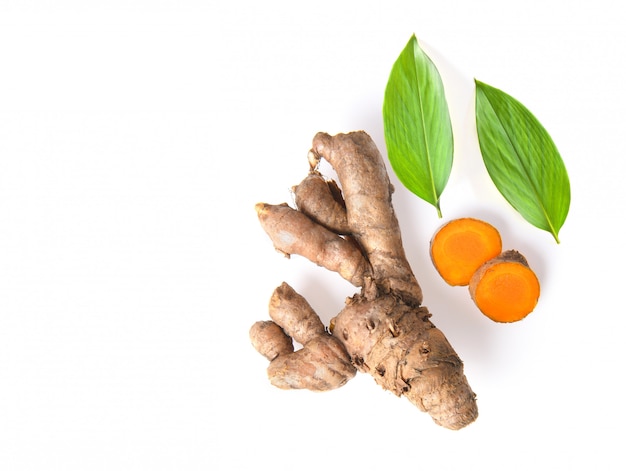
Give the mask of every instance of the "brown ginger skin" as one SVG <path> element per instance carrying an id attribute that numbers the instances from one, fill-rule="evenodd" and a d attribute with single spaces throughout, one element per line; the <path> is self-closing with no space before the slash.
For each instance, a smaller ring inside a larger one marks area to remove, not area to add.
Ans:
<path id="1" fill-rule="evenodd" d="M 344 384 L 355 375 L 356 371 L 339 340 L 328 333 L 321 321 L 306 300 L 288 285 L 284 283 L 273 292 L 269 305 L 269 313 L 272 321 L 259 321 L 252 326 L 250 334 L 253 344 L 258 351 L 271 361 L 268 371 L 268 375 L 272 384 L 283 389 L 307 389 L 321 391 L 334 389 Z M 294 352 L 292 339 L 302 344 L 303 348 Z"/>
<path id="2" fill-rule="evenodd" d="M 398 223 L 391 202 L 392 189 L 381 155 L 371 138 L 364 131 L 332 136 L 321 132 L 315 136 L 309 157 L 315 182 L 305 181 L 305 188 L 296 189 L 298 211 L 279 205 L 258 204 L 257 211 L 262 225 L 279 251 L 287 255 L 299 254 L 339 274 L 362 290 L 346 301 L 346 306 L 331 322 L 332 335 L 328 334 L 308 303 L 285 283 L 277 288 L 270 302 L 271 324 L 256 323 L 250 333 L 254 346 L 271 361 L 268 372 L 271 382 L 279 387 L 324 390 L 339 387 L 351 378 L 357 369 L 371 374 L 378 384 L 400 396 L 405 396 L 422 411 L 428 412 L 436 423 L 451 429 L 459 429 L 474 421 L 478 415 L 475 397 L 463 373 L 463 364 L 441 331 L 431 323 L 429 310 L 422 305 L 422 291 L 405 257 Z M 337 173 L 343 195 L 332 190 L 334 182 L 321 185 L 317 175 L 317 166 L 321 158 L 326 159 Z M 293 353 L 287 345 L 291 337 L 304 347 Z M 316 200 L 325 199 L 330 202 L 329 195 L 336 204 L 315 204 Z"/>
<path id="3" fill-rule="evenodd" d="M 293 188 L 295 199 L 295 204 L 299 211 L 307 215 L 316 222 L 338 234 L 348 234 L 350 230 L 345 209 L 345 203 L 341 195 L 341 191 L 334 180 L 326 180 L 319 172 L 312 170 L 306 178 L 298 185 Z M 318 195 L 311 199 L 310 195 Z M 310 158 L 317 159 L 312 154 Z"/>

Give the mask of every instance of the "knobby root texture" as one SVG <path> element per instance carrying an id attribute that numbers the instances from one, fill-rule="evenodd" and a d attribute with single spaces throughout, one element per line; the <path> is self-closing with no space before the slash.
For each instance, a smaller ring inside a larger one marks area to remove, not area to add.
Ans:
<path id="1" fill-rule="evenodd" d="M 250 336 L 254 347 L 269 360 L 268 375 L 271 383 L 280 388 L 325 391 L 342 386 L 359 371 L 371 374 L 379 385 L 399 396 L 404 396 L 421 410 L 427 412 L 437 424 L 450 429 L 460 429 L 473 422 L 478 414 L 475 396 L 463 372 L 463 364 L 442 332 L 433 325 L 430 312 L 422 303 L 422 291 L 405 256 L 398 223 L 391 201 L 392 189 L 381 155 L 373 141 L 364 131 L 333 136 L 318 132 L 308 155 L 310 171 L 302 183 L 294 188 L 296 209 L 284 204 L 272 205 L 260 202 L 256 207 L 260 223 L 279 252 L 287 256 L 300 255 L 320 266 L 335 272 L 359 289 L 326 328 L 307 301 L 285 282 L 276 289 L 269 302 L 270 321 L 259 321 L 251 327 Z M 321 159 L 325 159 L 335 170 L 339 183 L 324 178 L 318 170 Z M 294 351 L 293 340 L 303 346 Z"/>

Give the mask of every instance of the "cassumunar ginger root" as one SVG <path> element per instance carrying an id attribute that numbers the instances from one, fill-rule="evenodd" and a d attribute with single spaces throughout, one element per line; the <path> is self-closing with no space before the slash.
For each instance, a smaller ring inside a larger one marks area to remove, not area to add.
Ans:
<path id="1" fill-rule="evenodd" d="M 340 275 L 361 290 L 350 298 L 327 330 L 306 300 L 284 282 L 272 295 L 269 308 L 271 320 L 258 322 L 251 328 L 250 335 L 254 347 L 269 360 L 268 375 L 271 383 L 280 388 L 324 391 L 342 386 L 359 371 L 371 374 L 379 385 L 399 396 L 404 396 L 421 410 L 429 413 L 435 422 L 450 429 L 459 429 L 473 422 L 478 416 L 476 397 L 463 373 L 463 364 L 442 332 L 433 325 L 430 312 L 422 303 L 422 291 L 405 256 L 398 223 L 391 202 L 392 188 L 381 155 L 373 141 L 364 131 L 332 136 L 322 132 L 315 135 L 309 157 L 310 173 L 301 184 L 294 188 L 297 210 L 285 205 L 256 204 L 259 221 L 278 251 L 288 256 L 296 253 Z M 327 160 L 337 173 L 339 185 L 322 177 L 317 169 L 322 158 Z M 301 344 L 302 348 L 294 352 L 292 339 Z"/>

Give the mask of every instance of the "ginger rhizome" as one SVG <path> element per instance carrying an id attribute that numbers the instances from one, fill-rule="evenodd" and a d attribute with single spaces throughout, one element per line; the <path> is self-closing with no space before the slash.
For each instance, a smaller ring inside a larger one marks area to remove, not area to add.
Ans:
<path id="1" fill-rule="evenodd" d="M 464 286 L 468 285 L 472 276 L 482 264 L 500 254 L 502 250 L 502 242 L 501 237 L 497 229 L 487 222 L 473 218 L 459 218 L 444 224 L 434 235 L 431 240 L 430 249 L 431 260 L 442 278 L 449 284 L 453 286 Z"/>
<path id="2" fill-rule="evenodd" d="M 521 320 L 534 310 L 540 295 L 540 286 L 537 276 L 530 268 L 525 257 L 515 250 L 509 250 L 482 265 L 471 278 L 469 286 L 470 295 L 481 312 L 494 321 L 504 323 L 515 322 Z"/>
<path id="3" fill-rule="evenodd" d="M 324 391 L 342 386 L 359 371 L 371 374 L 379 385 L 399 396 L 404 396 L 421 410 L 429 413 L 435 422 L 450 429 L 459 429 L 473 422 L 478 414 L 475 396 L 463 372 L 463 364 L 444 335 L 430 320 L 431 314 L 422 303 L 422 291 L 405 256 L 398 223 L 391 202 L 392 187 L 381 155 L 373 141 L 364 131 L 333 136 L 323 133 L 316 134 L 309 156 L 310 172 L 301 184 L 294 187 L 297 210 L 285 204 L 274 205 L 259 203 L 256 208 L 260 222 L 277 250 L 287 256 L 298 254 L 338 274 L 361 290 L 350 298 L 327 330 L 306 300 L 285 283 L 278 287 L 271 297 L 269 309 L 271 320 L 258 322 L 251 328 L 250 335 L 254 347 L 269 360 L 268 375 L 271 383 L 280 388 Z M 339 185 L 322 177 L 318 170 L 321 159 L 327 160 L 337 173 Z M 301 344 L 302 348 L 294 352 L 292 339 Z"/>

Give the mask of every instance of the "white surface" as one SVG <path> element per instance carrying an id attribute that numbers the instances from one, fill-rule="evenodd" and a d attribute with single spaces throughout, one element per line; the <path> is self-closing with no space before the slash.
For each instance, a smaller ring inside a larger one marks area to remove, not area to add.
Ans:
<path id="1" fill-rule="evenodd" d="M 537 469 L 621 469 L 624 413 L 621 385 L 624 329 L 622 219 L 624 199 L 624 71 L 621 64 L 626 37 L 618 2 L 490 1 L 432 1 L 202 2 L 164 0 L 120 2 L 2 2 L 0 8 L 0 470 L 393 469 L 466 470 Z M 265 317 L 270 292 L 284 279 L 305 295 L 326 321 L 336 313 L 353 287 L 301 259 L 281 259 L 257 224 L 253 203 L 289 201 L 289 188 L 305 176 L 310 140 L 317 131 L 337 132 L 366 129 L 385 153 L 380 108 L 391 64 L 414 32 L 436 63 L 447 85 L 456 141 L 455 168 L 442 200 L 444 220 L 469 214 L 489 219 L 501 230 L 505 246 L 523 251 L 542 279 L 543 294 L 536 312 L 520 324 L 496 325 L 477 313 L 464 289 L 445 286 L 428 261 L 427 242 L 439 223 L 435 210 L 396 185 L 395 203 L 409 256 L 435 320 L 464 360 L 470 383 L 479 396 L 480 418 L 459 433 L 443 430 L 409 404 L 380 389 L 363 374 L 338 391 L 321 394 L 281 391 L 270 386 L 265 375 L 266 362 L 248 344 L 248 327 Z M 527 105 L 551 133 L 566 163 L 572 184 L 572 206 L 558 246 L 550 235 L 528 225 L 503 203 L 484 173 L 474 137 L 472 83 L 474 77 L 508 92 Z"/>

